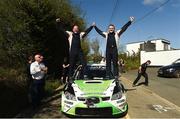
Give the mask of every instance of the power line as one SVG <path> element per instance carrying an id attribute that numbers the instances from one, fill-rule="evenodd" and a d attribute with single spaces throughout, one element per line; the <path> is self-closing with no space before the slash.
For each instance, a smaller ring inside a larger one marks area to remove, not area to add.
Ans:
<path id="1" fill-rule="evenodd" d="M 118 0 L 116 0 L 114 6 L 114 8 L 113 8 L 111 16 L 109 22 L 110 24 L 112 21 L 113 16 L 114 18 L 114 14 L 118 4 Z"/>
<path id="2" fill-rule="evenodd" d="M 141 21 L 147 17 L 148 16 L 155 12 L 157 10 L 165 5 L 169 2 L 171 1 L 169 0 L 166 1 L 159 6 L 155 8 L 140 18 L 134 22 L 134 24 L 139 22 L 140 21 Z"/>

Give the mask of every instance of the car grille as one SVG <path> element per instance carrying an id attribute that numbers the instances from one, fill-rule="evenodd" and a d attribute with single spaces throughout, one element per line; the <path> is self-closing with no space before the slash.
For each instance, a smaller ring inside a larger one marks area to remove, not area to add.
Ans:
<path id="1" fill-rule="evenodd" d="M 87 116 L 111 116 L 112 114 L 112 107 L 98 108 L 79 108 L 79 107 L 75 109 L 75 114 L 77 115 L 81 115 L 84 116 L 82 115 Z"/>
<path id="2" fill-rule="evenodd" d="M 100 102 L 100 101 L 99 97 L 78 97 L 78 100 L 81 101 L 86 101 L 84 102 L 89 103 L 96 104 Z"/>
<path id="3" fill-rule="evenodd" d="M 86 102 L 89 103 L 91 103 L 96 104 L 100 102 L 99 98 L 95 97 L 90 97 L 88 98 L 87 98 Z"/>
<path id="4" fill-rule="evenodd" d="M 110 98 L 111 97 L 102 97 L 102 101 L 108 101 Z"/>
<path id="5" fill-rule="evenodd" d="M 163 74 L 163 70 L 161 69 L 159 69 L 158 74 Z"/>

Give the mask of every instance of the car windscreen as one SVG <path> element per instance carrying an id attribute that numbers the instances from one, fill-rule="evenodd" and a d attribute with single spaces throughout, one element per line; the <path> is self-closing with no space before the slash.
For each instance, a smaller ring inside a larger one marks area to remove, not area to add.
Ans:
<path id="1" fill-rule="evenodd" d="M 175 61 L 174 60 L 173 64 L 180 64 L 180 59 L 179 59 Z"/>
<path id="2" fill-rule="evenodd" d="M 84 74 L 84 79 L 92 79 L 90 80 L 94 79 L 99 80 L 97 79 L 103 80 L 101 79 L 106 79 L 106 67 L 104 66 L 87 66 Z"/>

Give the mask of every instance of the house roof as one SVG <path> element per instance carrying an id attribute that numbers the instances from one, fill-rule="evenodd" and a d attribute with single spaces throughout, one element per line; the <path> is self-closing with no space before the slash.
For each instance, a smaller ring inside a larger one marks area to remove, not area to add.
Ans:
<path id="1" fill-rule="evenodd" d="M 126 44 L 132 44 L 139 43 L 143 43 L 149 41 L 153 41 L 162 40 L 163 44 L 164 43 L 170 44 L 170 41 L 162 38 L 156 38 L 158 39 L 153 39 L 145 41 L 140 41 L 128 43 Z"/>
<path id="2" fill-rule="evenodd" d="M 140 43 L 144 43 L 146 41 L 139 41 L 135 42 L 128 43 L 126 44 L 131 44 Z"/>

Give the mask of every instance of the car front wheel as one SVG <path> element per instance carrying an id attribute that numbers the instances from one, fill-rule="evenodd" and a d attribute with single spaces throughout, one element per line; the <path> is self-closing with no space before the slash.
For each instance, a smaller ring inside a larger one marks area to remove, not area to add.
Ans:
<path id="1" fill-rule="evenodd" d="M 178 78 L 180 78 L 180 71 L 176 71 L 175 73 L 175 77 Z"/>

